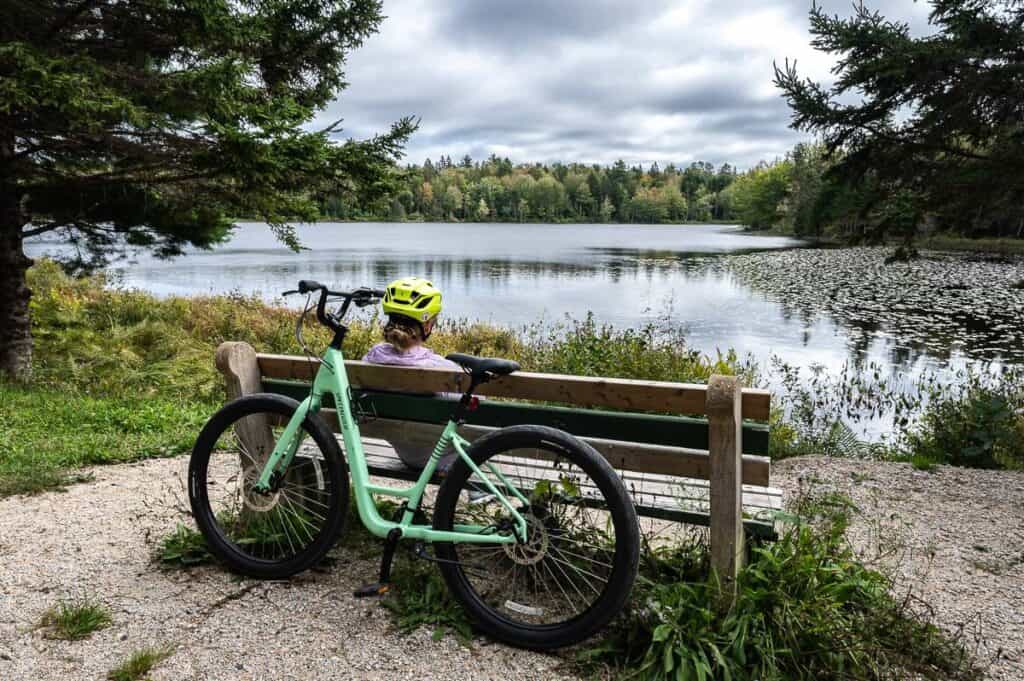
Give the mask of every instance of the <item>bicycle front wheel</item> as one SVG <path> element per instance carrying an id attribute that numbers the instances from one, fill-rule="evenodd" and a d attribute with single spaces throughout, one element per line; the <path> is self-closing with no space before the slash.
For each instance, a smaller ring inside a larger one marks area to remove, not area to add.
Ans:
<path id="1" fill-rule="evenodd" d="M 635 579 L 639 558 L 639 530 L 635 510 L 628 493 L 610 465 L 593 448 L 565 432 L 541 426 L 514 426 L 490 433 L 475 442 L 468 453 L 484 475 L 528 522 L 528 540 L 514 544 L 440 543 L 435 546 L 440 567 L 449 588 L 485 634 L 509 644 L 535 649 L 550 649 L 574 644 L 594 634 L 623 609 Z M 437 530 L 452 530 L 457 524 L 507 532 L 512 526 L 512 515 L 469 466 L 459 459 L 442 484 L 435 504 L 433 524 Z M 514 496 L 513 487 L 528 501 Z"/>
<path id="2" fill-rule="evenodd" d="M 285 578 L 312 566 L 330 550 L 343 528 L 349 495 L 348 472 L 341 449 L 332 432 L 319 416 L 309 413 L 296 435 L 297 451 L 289 467 L 268 494 L 257 493 L 253 488 L 271 452 L 299 405 L 291 398 L 270 394 L 254 394 L 230 402 L 212 417 L 198 436 L 189 464 L 189 494 L 193 515 L 212 553 L 237 572 L 257 578 Z"/>

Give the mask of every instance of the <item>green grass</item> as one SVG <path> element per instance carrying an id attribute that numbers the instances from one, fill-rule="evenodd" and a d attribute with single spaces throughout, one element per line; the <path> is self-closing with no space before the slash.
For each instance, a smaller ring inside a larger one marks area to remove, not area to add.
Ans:
<path id="1" fill-rule="evenodd" d="M 113 622 L 108 608 L 96 599 L 89 597 L 84 597 L 79 599 L 61 601 L 46 611 L 41 618 L 39 626 L 44 629 L 49 637 L 66 640 L 80 640 L 86 638 L 96 631 L 106 627 Z"/>
<path id="2" fill-rule="evenodd" d="M 149 647 L 134 652 L 108 673 L 107 677 L 108 681 L 140 681 L 159 663 L 174 653 L 173 648 L 166 647 Z"/>
<path id="3" fill-rule="evenodd" d="M 95 396 L 74 391 L 61 391 L 57 387 L 18 385 L 0 382 L 0 495 L 37 492 L 77 481 L 73 471 L 79 467 L 178 454 L 189 450 L 199 429 L 212 411 L 212 404 L 190 402 L 153 395 L 141 399 L 128 395 Z"/>

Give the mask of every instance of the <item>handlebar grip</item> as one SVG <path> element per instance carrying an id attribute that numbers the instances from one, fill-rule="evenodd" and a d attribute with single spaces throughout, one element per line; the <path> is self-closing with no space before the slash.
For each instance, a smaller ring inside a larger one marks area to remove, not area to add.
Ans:
<path id="1" fill-rule="evenodd" d="M 298 283 L 298 293 L 305 294 L 317 290 L 324 289 L 323 285 L 313 280 L 300 280 Z"/>

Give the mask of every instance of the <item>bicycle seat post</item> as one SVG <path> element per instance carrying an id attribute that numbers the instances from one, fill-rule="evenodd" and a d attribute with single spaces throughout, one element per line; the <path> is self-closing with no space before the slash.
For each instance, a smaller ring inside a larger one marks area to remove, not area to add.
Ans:
<path id="1" fill-rule="evenodd" d="M 456 423 L 460 425 L 464 423 L 468 412 L 475 411 L 478 404 L 478 400 L 473 394 L 480 384 L 490 379 L 487 376 L 470 374 L 471 377 L 469 385 L 455 406 L 451 419 Z"/>

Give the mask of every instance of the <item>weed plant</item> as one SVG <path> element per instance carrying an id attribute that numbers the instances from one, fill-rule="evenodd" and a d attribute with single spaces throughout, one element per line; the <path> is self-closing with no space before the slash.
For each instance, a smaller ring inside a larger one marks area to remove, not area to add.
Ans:
<path id="1" fill-rule="evenodd" d="M 110 625 L 112 620 L 109 610 L 104 604 L 91 597 L 84 597 L 76 599 L 60 601 L 44 613 L 40 621 L 40 627 L 44 629 L 49 637 L 67 640 L 78 640 L 86 638 L 96 631 Z"/>
<path id="2" fill-rule="evenodd" d="M 157 552 L 157 559 L 164 567 L 175 568 L 186 568 L 213 562 L 213 556 L 210 552 L 204 537 L 196 530 L 183 524 L 179 523 L 173 531 L 165 536 L 160 540 Z"/>
<path id="3" fill-rule="evenodd" d="M 149 647 L 134 652 L 108 673 L 107 677 L 108 681 L 142 681 L 159 663 L 174 653 L 170 647 Z"/>

